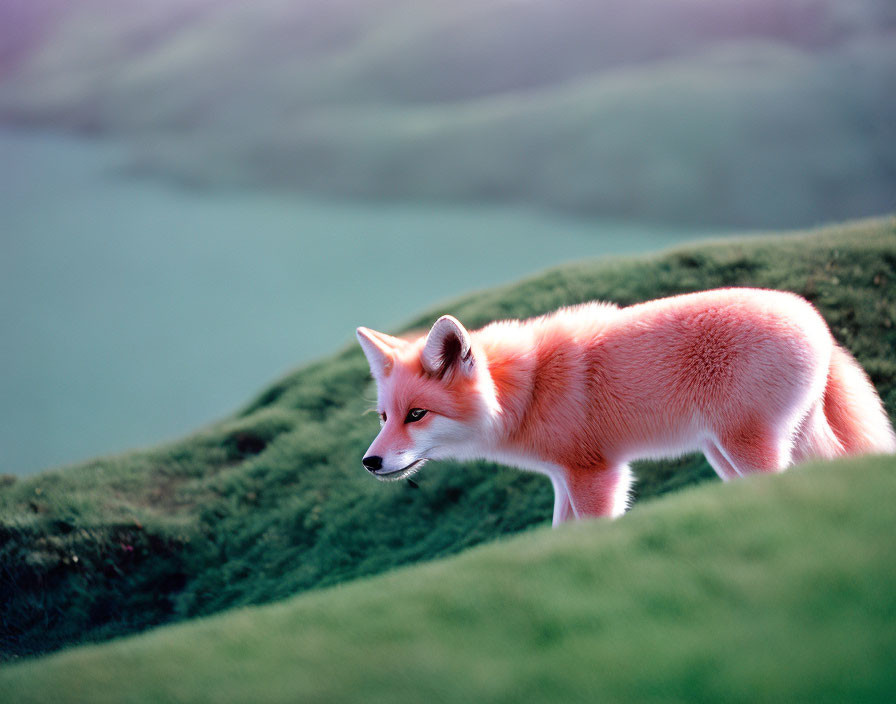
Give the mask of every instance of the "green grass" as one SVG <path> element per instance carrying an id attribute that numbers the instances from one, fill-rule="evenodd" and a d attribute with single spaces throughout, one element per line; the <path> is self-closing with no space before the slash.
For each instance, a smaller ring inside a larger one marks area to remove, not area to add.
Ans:
<path id="1" fill-rule="evenodd" d="M 593 521 L 537 531 L 470 550 L 466 554 L 260 607 L 248 608 L 99 646 L 84 647 L 0 670 L 0 699 L 18 702 L 342 702 L 468 702 L 721 701 L 890 702 L 896 697 L 896 571 L 892 539 L 896 525 L 896 459 L 863 458 L 802 467 L 787 473 L 701 487 L 645 503 L 615 522 Z"/>
<path id="2" fill-rule="evenodd" d="M 447 556 L 496 537 L 549 522 L 553 495 L 547 479 L 486 463 L 437 463 L 419 475 L 420 489 L 375 482 L 358 462 L 379 427 L 375 414 L 365 414 L 375 396 L 363 356 L 354 345 L 335 355 L 303 368 L 273 384 L 235 416 L 168 446 L 99 460 L 7 484 L 0 489 L 0 652 L 8 659 L 124 634 L 237 606 L 267 602 L 417 562 Z M 752 285 L 796 291 L 817 304 L 838 339 L 856 354 L 871 376 L 893 417 L 896 413 L 896 218 L 883 218 L 795 234 L 687 247 L 653 256 L 572 264 L 501 289 L 484 291 L 420 316 L 407 327 L 426 327 L 441 312 L 452 312 L 471 328 L 496 318 L 529 316 L 588 299 L 604 299 L 626 304 L 669 294 L 727 285 Z M 642 500 L 715 478 L 702 456 L 691 456 L 672 462 L 639 463 L 637 493 Z"/>

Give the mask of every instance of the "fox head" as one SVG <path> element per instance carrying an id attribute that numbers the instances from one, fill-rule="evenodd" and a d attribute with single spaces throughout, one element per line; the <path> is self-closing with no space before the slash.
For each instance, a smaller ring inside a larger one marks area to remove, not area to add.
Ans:
<path id="1" fill-rule="evenodd" d="M 381 480 L 396 480 L 411 476 L 429 459 L 459 458 L 470 456 L 482 433 L 482 425 L 488 421 L 488 391 L 491 385 L 481 352 L 477 352 L 471 336 L 459 321 L 450 316 L 442 316 L 427 334 L 414 341 L 404 340 L 362 327 L 357 329 L 357 336 L 376 382 L 381 429 L 362 460 L 364 467 Z"/>

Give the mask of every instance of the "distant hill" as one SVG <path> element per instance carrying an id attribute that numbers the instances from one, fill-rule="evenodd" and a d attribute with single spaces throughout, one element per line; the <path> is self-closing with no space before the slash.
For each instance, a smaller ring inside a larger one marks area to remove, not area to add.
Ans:
<path id="1" fill-rule="evenodd" d="M 417 476 L 421 487 L 376 482 L 360 467 L 360 458 L 378 429 L 376 415 L 366 412 L 375 396 L 363 356 L 355 345 L 273 383 L 239 413 L 172 444 L 95 461 L 22 480 L 7 477 L 0 488 L 0 653 L 6 658 L 44 652 L 82 641 L 101 640 L 238 606 L 261 603 L 462 551 L 470 546 L 550 521 L 553 492 L 546 478 L 486 463 L 433 463 Z M 571 264 L 509 286 L 480 292 L 412 320 L 406 329 L 427 327 L 439 314 L 450 311 L 472 328 L 499 318 L 531 316 L 594 298 L 628 304 L 665 295 L 728 285 L 749 285 L 795 291 L 816 303 L 838 340 L 855 353 L 875 383 L 892 418 L 896 413 L 896 221 L 891 217 L 799 233 L 688 246 L 657 255 Z M 701 455 L 636 465 L 638 502 L 715 478 Z"/>
<path id="2" fill-rule="evenodd" d="M 603 701 L 730 702 L 783 701 L 892 702 L 896 696 L 896 634 L 893 629 L 896 583 L 892 543 L 896 494 L 896 459 L 880 457 L 806 466 L 780 476 L 765 476 L 694 489 L 647 503 L 615 522 L 589 521 L 552 531 L 547 528 L 468 551 L 462 555 L 258 608 L 242 609 L 215 617 L 0 669 L 0 697 L 9 702 L 291 702 L 588 702 Z"/>
<path id="3" fill-rule="evenodd" d="M 767 0 L 707 2 L 696 0 L 561 0 L 549 3 L 508 0 L 423 0 L 307 0 L 303 2 L 211 0 L 79 0 L 10 3 L 0 10 L 0 122 L 63 128 L 124 138 L 135 147 L 134 172 L 161 175 L 198 186 L 225 184 L 281 187 L 313 193 L 357 197 L 521 201 L 567 211 L 668 221 L 768 227 L 812 223 L 891 211 L 896 190 L 896 8 L 886 0 Z"/>

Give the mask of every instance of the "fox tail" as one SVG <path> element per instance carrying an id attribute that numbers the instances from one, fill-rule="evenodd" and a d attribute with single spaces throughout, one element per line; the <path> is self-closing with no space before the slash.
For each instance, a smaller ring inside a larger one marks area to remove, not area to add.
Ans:
<path id="1" fill-rule="evenodd" d="M 846 455 L 863 454 L 896 454 L 896 435 L 879 396 L 864 370 L 847 350 L 835 344 L 829 369 L 823 401 L 824 415 Z"/>
<path id="2" fill-rule="evenodd" d="M 863 369 L 848 351 L 835 344 L 828 372 L 824 396 L 811 409 L 802 423 L 795 438 L 793 460 L 797 463 L 814 458 L 832 459 L 840 456 L 866 454 L 896 454 L 896 434 L 884 409 L 880 398 Z"/>

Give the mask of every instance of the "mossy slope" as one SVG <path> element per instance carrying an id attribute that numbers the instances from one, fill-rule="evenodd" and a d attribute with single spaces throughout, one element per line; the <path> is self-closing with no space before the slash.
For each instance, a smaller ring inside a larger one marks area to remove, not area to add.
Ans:
<path id="1" fill-rule="evenodd" d="M 341 702 L 400 702 L 787 701 L 892 701 L 896 694 L 896 564 L 893 560 L 896 461 L 892 458 L 866 458 L 800 467 L 788 473 L 700 487 L 645 503 L 617 522 L 591 521 L 552 530 L 546 528 L 468 551 L 462 555 L 290 599 L 276 605 L 248 608 L 99 646 L 84 647 L 0 670 L 0 692 L 4 701 L 29 702 Z"/>
<path id="2" fill-rule="evenodd" d="M 431 465 L 420 476 L 420 488 L 376 483 L 360 468 L 359 459 L 378 429 L 376 416 L 364 413 L 375 397 L 363 356 L 353 344 L 339 354 L 306 367 L 272 385 L 237 415 L 169 446 L 96 461 L 12 483 L 0 489 L 0 594 L 9 595 L 0 606 L 0 650 L 6 658 L 45 651 L 81 641 L 101 639 L 240 605 L 259 603 L 452 553 L 490 539 L 550 520 L 551 488 L 544 478 L 484 463 Z M 817 304 L 837 336 L 865 365 L 893 416 L 896 406 L 896 219 L 883 218 L 784 237 L 767 237 L 688 247 L 650 257 L 603 260 L 562 267 L 514 285 L 479 293 L 421 316 L 408 327 L 425 327 L 440 313 L 450 311 L 471 327 L 496 318 L 529 316 L 593 298 L 626 304 L 669 294 L 728 285 L 749 285 L 797 291 Z M 642 499 L 715 477 L 701 456 L 639 465 L 637 493 Z"/>

